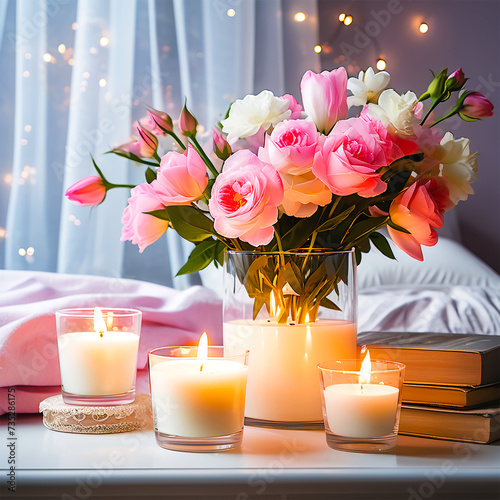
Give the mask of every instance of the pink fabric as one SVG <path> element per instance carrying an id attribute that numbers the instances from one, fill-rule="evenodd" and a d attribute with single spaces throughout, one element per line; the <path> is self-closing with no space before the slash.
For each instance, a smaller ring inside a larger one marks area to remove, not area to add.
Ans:
<path id="1" fill-rule="evenodd" d="M 142 311 L 143 317 L 138 362 L 138 392 L 147 392 L 147 352 L 154 348 L 169 345 L 185 345 L 196 344 L 203 331 L 207 331 L 211 345 L 222 345 L 222 301 L 208 289 L 198 286 L 181 291 L 154 284 L 132 280 L 90 276 L 21 271 L 0 270 L 0 414 L 5 413 L 7 408 L 7 388 L 16 386 L 16 412 L 38 412 L 38 402 L 60 391 L 60 379 L 54 311 L 71 307 L 132 307 Z"/>

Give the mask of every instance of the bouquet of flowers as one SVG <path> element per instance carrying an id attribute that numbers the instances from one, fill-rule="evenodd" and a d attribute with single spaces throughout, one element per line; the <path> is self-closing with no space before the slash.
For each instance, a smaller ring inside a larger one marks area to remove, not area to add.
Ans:
<path id="1" fill-rule="evenodd" d="M 378 230 L 385 227 L 396 245 L 415 259 L 422 260 L 421 245 L 434 246 L 438 238 L 436 228 L 442 227 L 444 213 L 474 192 L 470 186 L 477 176 L 477 153 L 470 153 L 468 138 L 457 139 L 449 132 L 442 134 L 433 126 L 456 114 L 468 122 L 492 116 L 493 105 L 481 93 L 463 90 L 466 80 L 461 69 L 449 74 L 446 69 L 435 75 L 427 89 L 420 97 L 410 91 L 400 95 L 388 86 L 391 76 L 385 71 L 376 73 L 370 68 L 349 80 L 344 67 L 319 74 L 307 71 L 301 80 L 302 105 L 291 95 L 277 96 L 266 90 L 233 102 L 225 117 L 213 131 L 213 152 L 206 152 L 197 139 L 197 120 L 185 105 L 176 124 L 166 113 L 150 108 L 146 117 L 136 125 L 138 135 L 110 152 L 145 166 L 145 182 L 136 186 L 117 185 L 107 180 L 93 159 L 97 175 L 84 178 L 69 188 L 65 196 L 79 205 L 96 205 L 103 202 L 108 190 L 118 187 L 133 188 L 122 218 L 122 240 L 131 240 L 142 251 L 170 228 L 196 246 L 178 274 L 200 271 L 211 263 L 222 264 L 225 249 L 261 252 L 303 251 L 306 256 L 316 249 L 355 250 L 358 263 L 373 243 L 388 258 L 395 258 L 386 239 Z M 241 278 L 256 303 L 254 314 L 264 305 L 270 310 L 270 290 L 284 303 L 291 298 L 282 290 L 286 287 L 296 304 L 286 308 L 293 318 L 297 316 L 305 288 L 316 290 L 308 310 L 315 312 L 320 305 L 336 308 L 326 297 L 342 276 L 337 269 L 331 276 L 328 269 L 319 267 L 307 275 L 291 260 L 278 270 L 271 270 L 257 264 Z M 177 148 L 159 157 L 158 138 L 167 135 L 173 139 Z M 450 99 L 455 94 L 455 103 L 445 115 L 436 118 L 435 108 Z M 349 109 L 359 108 L 359 114 L 348 118 Z M 431 104 L 424 115 L 424 101 Z"/>

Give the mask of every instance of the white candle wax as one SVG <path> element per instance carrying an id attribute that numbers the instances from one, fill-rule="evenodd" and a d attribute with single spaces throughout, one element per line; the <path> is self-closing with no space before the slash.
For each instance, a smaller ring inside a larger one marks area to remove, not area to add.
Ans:
<path id="1" fill-rule="evenodd" d="M 356 357 L 356 324 L 341 320 L 324 320 L 298 325 L 283 325 L 261 320 L 252 321 L 242 320 L 224 323 L 224 345 L 245 347 L 250 350 L 248 383 L 245 415 L 252 418 L 281 421 L 322 421 L 321 397 L 317 364 L 328 359 L 344 359 Z"/>
<path id="2" fill-rule="evenodd" d="M 392 433 L 395 425 L 398 402 L 399 389 L 391 386 L 374 384 L 335 384 L 325 388 L 324 395 L 328 426 L 333 433 L 346 437 L 361 438 L 374 438 L 388 435 Z"/>
<path id="3" fill-rule="evenodd" d="M 207 437 L 227 435 L 238 432 L 243 428 L 245 397 L 248 367 L 235 361 L 219 359 L 215 360 L 178 359 L 158 363 L 151 367 L 150 375 L 153 406 L 156 430 L 162 433 L 186 437 Z M 201 362 L 203 366 L 200 371 Z"/>
<path id="4" fill-rule="evenodd" d="M 68 393 L 85 396 L 104 396 L 126 393 L 135 387 L 139 335 L 132 332 L 105 332 L 102 337 L 97 332 L 72 332 L 59 336 L 58 342 L 61 379 L 63 390 Z"/>

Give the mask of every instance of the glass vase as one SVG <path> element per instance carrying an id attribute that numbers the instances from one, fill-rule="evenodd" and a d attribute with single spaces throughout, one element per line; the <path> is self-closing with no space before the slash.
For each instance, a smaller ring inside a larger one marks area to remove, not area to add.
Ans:
<path id="1" fill-rule="evenodd" d="M 227 251 L 224 268 L 224 298 L 223 325 L 224 345 L 243 347 L 250 350 L 245 420 L 247 424 L 273 427 L 296 428 L 322 427 L 323 421 L 317 364 L 326 360 L 356 358 L 357 337 L 357 288 L 355 251 L 312 250 L 308 251 L 266 252 L 249 252 Z"/>

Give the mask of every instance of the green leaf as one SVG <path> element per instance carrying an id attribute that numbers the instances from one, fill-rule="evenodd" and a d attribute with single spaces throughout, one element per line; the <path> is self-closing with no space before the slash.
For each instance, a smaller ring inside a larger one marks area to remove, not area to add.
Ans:
<path id="1" fill-rule="evenodd" d="M 213 221 L 207 217 L 199 210 L 189 205 L 183 205 L 179 206 L 170 206 L 166 207 L 169 219 L 173 227 L 182 238 L 195 243 L 205 240 L 216 234 L 213 225 Z"/>
<path id="2" fill-rule="evenodd" d="M 343 221 L 347 218 L 356 207 L 354 204 L 340 214 L 333 218 L 328 220 L 324 223 L 318 227 L 317 232 L 321 232 L 334 229 L 336 227 Z"/>
<path id="3" fill-rule="evenodd" d="M 214 260 L 215 254 L 215 250 L 219 240 L 210 239 L 201 242 L 193 249 L 187 261 L 178 272 L 176 276 L 193 273 L 201 270 L 205 268 Z"/>
<path id="4" fill-rule="evenodd" d="M 370 250 L 370 242 L 368 237 L 366 237 L 359 240 L 356 245 L 360 250 L 363 253 L 368 253 Z"/>
<path id="5" fill-rule="evenodd" d="M 334 302 L 329 299 L 325 297 L 320 302 L 320 306 L 330 309 L 334 310 L 341 311 L 341 310 Z"/>
<path id="6" fill-rule="evenodd" d="M 385 217 L 369 217 L 355 224 L 348 233 L 346 240 L 350 244 L 357 240 L 361 240 L 364 236 L 368 236 L 372 232 L 379 228 L 383 222 L 389 218 Z M 345 248 L 349 248 L 348 244 Z"/>
<path id="7" fill-rule="evenodd" d="M 396 230 L 407 234 L 411 234 L 411 232 L 404 228 L 396 224 L 391 220 L 389 218 L 388 225 L 391 227 Z"/>
<path id="8" fill-rule="evenodd" d="M 317 210 L 314 214 L 309 217 L 300 219 L 282 238 L 282 246 L 284 250 L 292 250 L 300 248 L 310 237 L 314 231 L 322 215 L 322 210 Z"/>
<path id="9" fill-rule="evenodd" d="M 300 295 L 303 290 L 304 278 L 300 269 L 293 261 L 288 261 L 283 268 L 279 269 L 278 279 L 278 283 L 281 289 L 287 282 L 296 294 Z"/>
<path id="10" fill-rule="evenodd" d="M 148 184 L 151 184 L 157 177 L 157 172 L 151 168 L 149 167 L 148 167 L 145 172 L 145 177 Z"/>
<path id="11" fill-rule="evenodd" d="M 164 209 L 158 209 L 160 210 L 156 210 L 148 212 L 142 212 L 144 213 L 166 221 L 170 221 L 167 211 Z"/>
<path id="12" fill-rule="evenodd" d="M 369 235 L 370 239 L 375 246 L 382 254 L 391 259 L 396 259 L 393 252 L 391 247 L 384 235 L 374 232 Z"/>
<path id="13" fill-rule="evenodd" d="M 155 162 L 143 159 L 139 157 L 132 153 L 120 151 L 118 150 L 110 150 L 104 154 L 108 154 L 112 153 L 116 155 L 136 162 L 139 163 L 151 166 L 157 167 L 160 165 L 156 162 Z"/>

